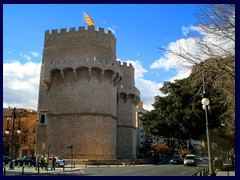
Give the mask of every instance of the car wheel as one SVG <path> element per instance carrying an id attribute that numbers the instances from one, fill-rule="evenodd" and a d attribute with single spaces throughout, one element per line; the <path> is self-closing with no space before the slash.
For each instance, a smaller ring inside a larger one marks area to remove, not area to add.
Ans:
<path id="1" fill-rule="evenodd" d="M 58 163 L 55 164 L 56 167 L 60 167 L 60 164 Z"/>

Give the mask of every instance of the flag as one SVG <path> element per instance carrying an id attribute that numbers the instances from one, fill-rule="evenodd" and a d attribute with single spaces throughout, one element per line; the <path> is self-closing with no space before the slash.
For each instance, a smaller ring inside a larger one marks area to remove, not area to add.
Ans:
<path id="1" fill-rule="evenodd" d="M 94 21 L 90 18 L 86 12 L 85 13 L 85 19 L 84 19 L 86 22 L 87 23 L 91 26 L 94 26 L 95 25 Z"/>

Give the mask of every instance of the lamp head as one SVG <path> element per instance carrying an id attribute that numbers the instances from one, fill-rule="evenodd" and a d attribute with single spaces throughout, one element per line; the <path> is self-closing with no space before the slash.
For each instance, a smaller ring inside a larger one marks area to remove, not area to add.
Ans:
<path id="1" fill-rule="evenodd" d="M 5 131 L 6 134 L 9 134 L 10 130 L 8 127 Z"/>
<path id="2" fill-rule="evenodd" d="M 208 98 L 203 98 L 201 102 L 203 105 L 208 106 L 210 102 Z"/>
<path id="3" fill-rule="evenodd" d="M 21 129 L 20 126 L 17 130 L 17 133 L 20 134 L 21 133 Z"/>

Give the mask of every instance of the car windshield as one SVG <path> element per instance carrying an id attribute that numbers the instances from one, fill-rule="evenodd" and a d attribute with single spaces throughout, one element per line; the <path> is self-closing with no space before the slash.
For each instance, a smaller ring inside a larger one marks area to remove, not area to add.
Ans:
<path id="1" fill-rule="evenodd" d="M 185 160 L 186 159 L 195 159 L 195 157 L 193 156 L 186 156 Z"/>
<path id="2" fill-rule="evenodd" d="M 179 156 L 173 156 L 172 160 L 173 159 L 179 159 L 181 157 Z"/>
<path id="3" fill-rule="evenodd" d="M 18 160 L 24 160 L 25 158 L 25 156 L 21 156 L 23 157 L 19 157 Z"/>

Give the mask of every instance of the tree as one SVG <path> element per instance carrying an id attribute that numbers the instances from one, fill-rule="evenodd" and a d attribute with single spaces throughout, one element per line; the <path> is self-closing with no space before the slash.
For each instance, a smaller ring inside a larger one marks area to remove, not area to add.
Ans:
<path id="1" fill-rule="evenodd" d="M 152 111 L 147 113 L 142 116 L 142 123 L 145 131 L 153 135 L 158 136 L 162 136 L 168 138 L 176 138 L 180 145 L 180 140 L 195 139 L 206 140 L 206 127 L 205 116 L 204 112 L 202 108 L 201 99 L 202 99 L 201 95 L 202 83 L 199 83 L 192 87 L 191 83 L 199 74 L 194 72 L 187 78 L 180 80 L 176 80 L 173 83 L 169 82 L 165 82 L 163 86 L 160 90 L 166 96 L 156 96 L 155 101 L 153 105 L 155 109 Z M 226 110 L 225 98 L 219 91 L 214 88 L 213 84 L 209 83 L 205 85 L 207 90 L 205 95 L 209 97 L 210 101 L 209 122 L 209 128 L 212 133 L 212 141 L 219 143 L 219 146 L 226 146 L 226 148 L 230 148 L 234 143 L 234 137 L 226 133 L 226 127 L 221 126 L 224 121 L 223 115 Z M 228 145 L 222 140 L 226 139 L 230 140 Z M 214 134 L 221 134 L 221 136 L 214 136 Z"/>
<path id="2" fill-rule="evenodd" d="M 235 130 L 235 4 L 205 4 L 198 7 L 200 8 L 196 13 L 196 24 L 188 29 L 189 31 L 188 35 L 189 39 L 185 41 L 180 40 L 177 45 L 173 47 L 169 46 L 168 48 L 159 48 L 162 50 L 172 55 L 176 60 L 178 65 L 187 68 L 194 68 L 194 71 L 198 73 L 191 82 L 191 88 L 198 87 L 202 82 L 203 76 L 204 76 L 206 84 L 210 84 L 214 87 L 215 91 L 218 91 L 224 99 L 225 107 L 228 109 L 222 114 L 222 118 L 229 134 L 234 136 Z"/>
<path id="3" fill-rule="evenodd" d="M 4 110 L 3 135 L 4 155 L 10 155 L 9 153 L 11 145 L 13 144 L 13 155 L 15 159 L 19 154 L 20 150 L 28 155 L 34 155 L 35 144 L 36 126 L 36 118 L 37 114 L 36 111 L 23 109 L 16 109 L 20 112 L 17 116 L 15 120 L 15 125 L 14 138 L 12 143 L 12 119 L 8 121 L 7 118 L 12 116 L 10 107 Z M 19 135 L 17 132 L 18 125 L 20 125 L 21 129 L 21 133 Z M 9 133 L 11 134 L 6 134 L 5 131 L 7 127 L 9 127 L 11 132 Z"/>
<path id="4" fill-rule="evenodd" d="M 169 154 L 170 152 L 170 148 L 165 144 L 152 144 L 151 149 L 155 151 L 157 153 L 165 154 Z"/>

